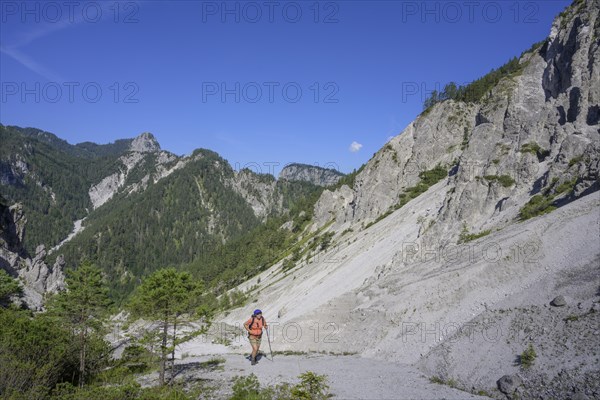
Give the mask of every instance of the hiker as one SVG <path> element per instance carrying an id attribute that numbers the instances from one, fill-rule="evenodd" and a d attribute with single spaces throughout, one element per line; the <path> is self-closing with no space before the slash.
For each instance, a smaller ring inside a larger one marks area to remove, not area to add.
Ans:
<path id="1" fill-rule="evenodd" d="M 262 315 L 262 311 L 259 309 L 255 309 L 250 319 L 244 323 L 244 327 L 248 333 L 248 337 L 252 348 L 251 361 L 251 365 L 255 365 L 257 363 L 256 358 L 258 354 L 261 342 L 262 332 L 263 328 L 267 328 L 267 324 L 265 320 Z"/>

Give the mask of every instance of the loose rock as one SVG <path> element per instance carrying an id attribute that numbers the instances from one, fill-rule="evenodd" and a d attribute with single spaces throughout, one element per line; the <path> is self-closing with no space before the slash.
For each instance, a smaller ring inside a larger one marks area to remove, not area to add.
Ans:
<path id="1" fill-rule="evenodd" d="M 565 297 L 562 295 L 558 295 L 560 296 L 557 296 L 552 300 L 550 304 L 555 307 L 562 307 L 567 305 L 567 303 Z"/>
<path id="2" fill-rule="evenodd" d="M 498 389 L 503 393 L 508 394 L 512 394 L 518 387 L 522 385 L 523 381 L 519 376 L 515 375 L 505 375 L 500 378 L 497 382 Z"/>

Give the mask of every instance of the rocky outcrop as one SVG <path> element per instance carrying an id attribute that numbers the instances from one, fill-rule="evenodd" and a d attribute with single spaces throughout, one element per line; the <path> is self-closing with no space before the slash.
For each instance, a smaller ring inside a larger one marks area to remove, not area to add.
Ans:
<path id="1" fill-rule="evenodd" d="M 279 179 L 282 179 L 290 181 L 305 181 L 318 186 L 323 186 L 325 187 L 334 185 L 345 175 L 334 169 L 315 166 L 304 164 L 295 163 L 286 165 L 279 174 Z"/>
<path id="2" fill-rule="evenodd" d="M 159 169 L 158 174 L 159 178 L 169 175 L 168 169 L 163 165 L 172 163 L 176 157 L 170 153 L 160 151 L 160 145 L 152 134 L 147 132 L 141 134 L 132 140 L 129 152 L 121 156 L 118 161 L 120 165 L 117 172 L 105 177 L 98 183 L 92 186 L 89 190 L 89 195 L 93 208 L 95 209 L 106 203 L 120 190 L 124 187 L 128 176 L 132 170 L 138 166 L 147 156 L 157 155 L 156 162 L 152 162 L 152 168 Z M 146 187 L 149 176 L 144 176 L 141 181 L 133 184 L 129 191 L 136 191 L 142 186 Z"/>
<path id="3" fill-rule="evenodd" d="M 550 36 L 544 44 L 525 54 L 520 58 L 521 71 L 503 79 L 478 103 L 466 103 L 450 100 L 439 103 L 423 113 L 402 132 L 376 153 L 357 175 L 353 187 L 345 187 L 333 193 L 326 191 L 316 206 L 317 226 L 322 226 L 335 217 L 335 229 L 373 221 L 396 206 L 402 193 L 420 182 L 419 174 L 439 165 L 449 171 L 445 182 L 450 187 L 443 205 L 436 213 L 435 223 L 428 231 L 429 242 L 439 245 L 456 240 L 464 225 L 469 232 L 500 229 L 518 218 L 520 210 L 534 195 L 539 194 L 551 200 L 554 206 L 561 206 L 581 196 L 599 189 L 600 151 L 600 134 L 598 120 L 598 105 L 600 101 L 600 61 L 598 3 L 594 1 L 578 1 L 554 22 Z M 497 178 L 506 177 L 502 184 Z"/>
<path id="4" fill-rule="evenodd" d="M 283 208 L 282 197 L 278 191 L 275 179 L 270 175 L 262 175 L 256 174 L 246 168 L 236 172 L 231 184 L 232 188 L 244 198 L 252 208 L 257 217 L 264 219 L 270 214 L 280 212 Z"/>
<path id="5" fill-rule="evenodd" d="M 0 267 L 13 277 L 18 279 L 23 289 L 23 295 L 19 300 L 29 308 L 37 310 L 42 309 L 44 297 L 47 293 L 52 293 L 62 290 L 65 286 L 63 270 L 65 264 L 63 259 L 60 255 L 53 266 L 48 266 L 44 260 L 46 253 L 43 244 L 37 247 L 35 256 L 31 259 L 24 249 L 23 244 L 25 232 L 26 219 L 19 203 L 9 207 L 0 203 Z"/>
<path id="6" fill-rule="evenodd" d="M 130 151 L 134 152 L 145 153 L 151 153 L 160 151 L 160 146 L 158 142 L 152 134 L 148 132 L 144 132 L 135 138 L 132 142 L 130 146 Z"/>

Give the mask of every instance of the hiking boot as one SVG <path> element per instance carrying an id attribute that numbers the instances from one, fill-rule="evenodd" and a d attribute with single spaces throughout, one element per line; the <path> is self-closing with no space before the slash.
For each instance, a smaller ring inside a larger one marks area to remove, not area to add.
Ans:
<path id="1" fill-rule="evenodd" d="M 256 358 L 252 357 L 251 358 L 251 365 L 256 365 L 257 363 Z"/>

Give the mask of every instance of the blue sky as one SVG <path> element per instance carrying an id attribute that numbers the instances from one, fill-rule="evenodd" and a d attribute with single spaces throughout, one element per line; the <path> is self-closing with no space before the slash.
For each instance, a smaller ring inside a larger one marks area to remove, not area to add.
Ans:
<path id="1" fill-rule="evenodd" d="M 201 147 L 217 151 L 236 168 L 247 166 L 267 173 L 276 162 L 275 172 L 291 161 L 333 167 L 347 173 L 361 165 L 419 114 L 425 94 L 448 82 L 468 83 L 548 36 L 553 18 L 571 2 L 565 1 L 288 1 L 266 2 L 161 1 L 123 2 L 109 1 L 49 2 L 0 0 L 0 122 L 6 125 L 32 126 L 52 132 L 72 143 L 87 141 L 105 143 L 149 131 L 155 135 L 164 149 L 183 155 Z"/>

